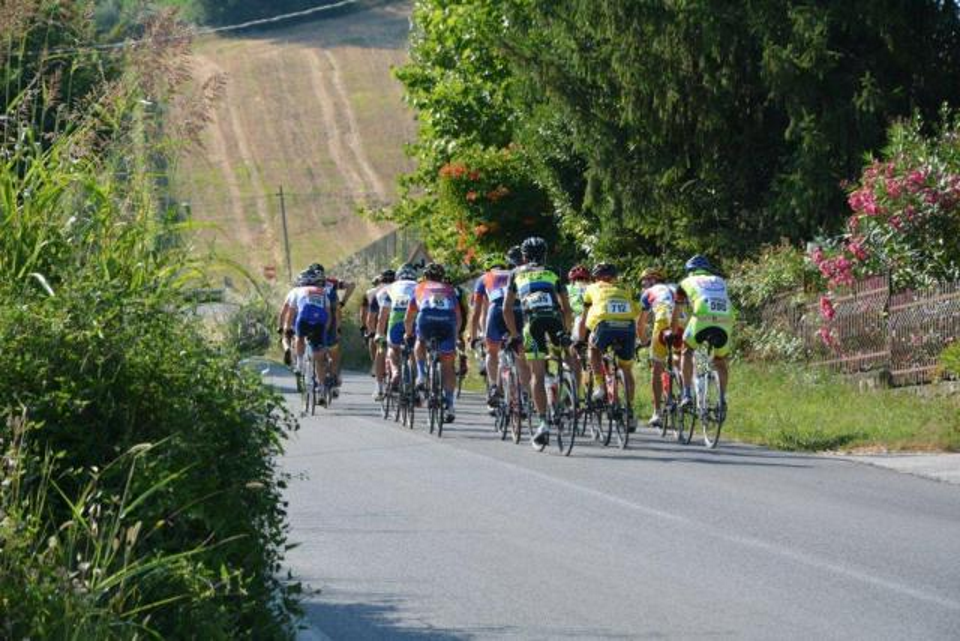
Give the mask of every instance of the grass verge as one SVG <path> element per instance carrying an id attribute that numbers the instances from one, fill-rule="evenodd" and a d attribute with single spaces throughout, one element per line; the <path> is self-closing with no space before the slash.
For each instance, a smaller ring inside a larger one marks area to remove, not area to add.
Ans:
<path id="1" fill-rule="evenodd" d="M 723 431 L 726 438 L 787 450 L 818 451 L 882 450 L 897 451 L 960 451 L 960 395 L 923 398 L 908 390 L 861 390 L 850 380 L 829 372 L 798 366 L 757 364 L 741 362 L 733 364 L 730 387 L 730 415 Z"/>

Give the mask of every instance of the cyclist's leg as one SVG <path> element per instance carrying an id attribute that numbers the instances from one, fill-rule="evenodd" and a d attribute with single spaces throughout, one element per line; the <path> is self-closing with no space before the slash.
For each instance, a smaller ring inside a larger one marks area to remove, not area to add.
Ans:
<path id="1" fill-rule="evenodd" d="M 724 335 L 721 339 L 717 333 L 714 335 L 719 339 L 714 342 L 712 351 L 713 363 L 718 375 L 721 399 L 725 402 L 727 385 L 729 376 L 728 357 L 730 353 L 732 341 L 731 330 L 730 326 L 713 326 L 712 330 L 721 330 Z"/>
<path id="2" fill-rule="evenodd" d="M 649 357 L 652 368 L 651 390 L 653 395 L 654 415 L 651 419 L 659 417 L 663 392 L 662 377 L 665 367 L 665 363 L 668 353 L 667 347 L 663 342 L 661 338 L 662 331 L 670 327 L 670 317 L 655 318 L 649 351 Z"/>
<path id="3" fill-rule="evenodd" d="M 606 398 L 606 389 L 602 359 L 603 352 L 609 343 L 608 337 L 603 323 L 600 323 L 590 334 L 588 341 L 588 355 L 594 383 L 593 400 L 599 402 Z"/>
<path id="4" fill-rule="evenodd" d="M 524 329 L 524 347 L 525 355 L 530 371 L 530 383 L 534 406 L 542 422 L 545 422 L 546 414 L 545 369 L 544 359 L 547 352 L 545 318 L 536 318 L 529 319 Z"/>
<path id="5" fill-rule="evenodd" d="M 502 312 L 498 306 L 494 306 L 491 313 L 487 313 L 487 322 L 485 328 L 485 339 L 487 355 L 485 364 L 487 375 L 488 388 L 497 388 L 497 372 L 499 371 L 500 345 L 506 333 L 506 326 L 504 321 Z"/>
<path id="6" fill-rule="evenodd" d="M 387 337 L 388 345 L 388 359 L 390 360 L 392 371 L 392 378 L 391 383 L 394 387 L 399 384 L 401 368 L 401 351 L 403 340 L 404 329 L 403 322 L 399 321 L 388 327 Z"/>
<path id="7" fill-rule="evenodd" d="M 701 324 L 696 316 L 690 318 L 683 335 L 683 342 L 681 360 L 681 372 L 683 383 L 682 403 L 688 403 L 692 397 L 692 389 L 694 381 L 694 352 L 700 344 L 697 337 L 699 333 Z"/>
<path id="8" fill-rule="evenodd" d="M 424 387 L 427 375 L 426 350 L 426 346 L 425 342 L 428 338 L 426 331 L 430 325 L 422 311 L 418 313 L 416 321 L 416 341 L 414 349 L 414 356 L 416 364 L 416 381 L 418 387 Z"/>

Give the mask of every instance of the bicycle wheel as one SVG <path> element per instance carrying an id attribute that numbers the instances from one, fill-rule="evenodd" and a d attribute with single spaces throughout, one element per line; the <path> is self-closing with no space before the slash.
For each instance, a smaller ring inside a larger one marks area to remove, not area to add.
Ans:
<path id="1" fill-rule="evenodd" d="M 661 392 L 660 413 L 660 417 L 661 421 L 659 429 L 660 436 L 663 438 L 672 427 L 672 418 L 673 398 L 674 390 L 672 377 L 669 372 L 664 371 L 661 376 L 661 382 L 662 388 Z"/>
<path id="2" fill-rule="evenodd" d="M 616 413 L 617 421 L 615 427 L 620 449 L 626 449 L 629 441 L 629 434 L 627 422 L 628 416 L 632 413 L 632 409 L 627 407 L 626 398 L 620 401 L 620 393 L 626 397 L 626 388 L 624 375 L 621 367 L 617 365 L 616 373 L 617 385 L 615 391 L 615 397 L 618 409 Z"/>
<path id="3" fill-rule="evenodd" d="M 511 370 L 508 375 L 508 381 L 507 388 L 509 397 L 508 401 L 509 413 L 509 421 L 512 439 L 515 444 L 519 444 L 522 436 L 523 418 L 522 398 L 518 378 L 516 372 Z"/>
<path id="4" fill-rule="evenodd" d="M 571 376 L 565 374 L 560 380 L 557 399 L 555 404 L 556 428 L 556 438 L 559 451 L 565 456 L 569 456 L 572 451 L 576 437 L 578 418 L 578 406 L 575 386 Z"/>
<path id="5" fill-rule="evenodd" d="M 443 425 L 446 412 L 444 390 L 442 384 L 442 374 L 441 367 L 439 360 L 435 360 L 432 372 L 433 377 L 432 382 L 433 392 L 435 400 L 437 421 L 436 424 L 436 434 L 439 439 L 442 435 Z"/>
<path id="6" fill-rule="evenodd" d="M 724 419 L 720 404 L 720 398 L 719 375 L 715 370 L 711 370 L 704 378 L 703 388 L 704 394 L 701 410 L 701 425 L 705 446 L 710 449 L 717 447 Z"/>

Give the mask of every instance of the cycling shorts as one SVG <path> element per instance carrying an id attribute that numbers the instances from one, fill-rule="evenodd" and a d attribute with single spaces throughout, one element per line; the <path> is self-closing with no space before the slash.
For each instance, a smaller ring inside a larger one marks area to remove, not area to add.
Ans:
<path id="1" fill-rule="evenodd" d="M 389 325 L 387 332 L 387 340 L 389 345 L 393 347 L 400 347 L 404 344 L 405 324 L 403 320 Z"/>
<path id="2" fill-rule="evenodd" d="M 653 332 L 650 344 L 650 360 L 657 362 L 664 362 L 667 356 L 667 346 L 661 341 L 661 333 L 670 327 L 670 317 L 657 317 L 654 322 L 653 327 Z"/>
<path id="3" fill-rule="evenodd" d="M 634 323 L 630 321 L 600 321 L 591 332 L 590 339 L 591 345 L 603 352 L 609 347 L 613 347 L 614 354 L 622 364 L 630 364 L 634 359 L 636 344 L 636 331 Z"/>
<path id="4" fill-rule="evenodd" d="M 713 355 L 720 358 L 726 357 L 731 352 L 732 326 L 731 319 L 727 317 L 699 317 L 694 315 L 687 325 L 683 336 L 685 344 L 691 349 L 695 349 L 705 343 L 712 347 Z"/>
<path id="5" fill-rule="evenodd" d="M 561 317 L 557 314 L 529 315 L 523 330 L 525 356 L 529 360 L 544 360 L 547 356 L 550 344 L 559 347 L 567 347 L 571 342 L 565 330 Z"/>
<path id="6" fill-rule="evenodd" d="M 298 337 L 305 338 L 308 342 L 313 350 L 317 350 L 322 349 L 326 346 L 325 342 L 326 336 L 326 319 L 324 318 L 321 322 L 317 322 L 305 319 L 298 318 L 295 325 L 295 332 Z"/>
<path id="7" fill-rule="evenodd" d="M 488 346 L 492 344 L 500 344 L 504 337 L 509 333 L 503 315 L 503 307 L 500 305 L 490 305 L 487 311 L 486 325 L 485 330 L 485 336 Z M 515 326 L 520 329 L 523 325 L 523 317 L 522 312 L 519 307 L 515 307 L 514 312 Z"/>
<path id="8" fill-rule="evenodd" d="M 418 314 L 416 323 L 418 338 L 426 343 L 432 340 L 436 340 L 438 344 L 438 350 L 441 355 L 453 355 L 456 351 L 457 322 L 455 314 L 428 313 L 422 311 Z"/>

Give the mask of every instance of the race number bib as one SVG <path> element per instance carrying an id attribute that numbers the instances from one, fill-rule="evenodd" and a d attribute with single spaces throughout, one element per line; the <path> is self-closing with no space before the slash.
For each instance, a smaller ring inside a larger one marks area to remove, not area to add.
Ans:
<path id="1" fill-rule="evenodd" d="M 724 314 L 729 311 L 729 303 L 727 299 L 723 298 L 708 298 L 706 303 L 710 312 Z"/>
<path id="2" fill-rule="evenodd" d="M 615 314 L 622 315 L 631 313 L 631 307 L 630 302 L 622 299 L 612 299 L 607 302 L 606 308 L 607 314 Z"/>
<path id="3" fill-rule="evenodd" d="M 306 299 L 306 304 L 312 306 L 322 308 L 326 308 L 327 298 L 325 295 L 319 294 L 309 294 Z"/>
<path id="4" fill-rule="evenodd" d="M 437 310 L 447 310 L 451 309 L 451 303 L 449 298 L 441 294 L 434 294 L 425 299 L 425 307 Z"/>
<path id="5" fill-rule="evenodd" d="M 410 301 L 410 297 L 405 295 L 395 296 L 391 306 L 395 309 L 406 309 L 409 305 Z"/>
<path id="6" fill-rule="evenodd" d="M 553 308 L 553 301 L 551 295 L 547 292 L 534 292 L 525 297 L 524 302 L 526 309 L 534 311 L 548 310 Z"/>

